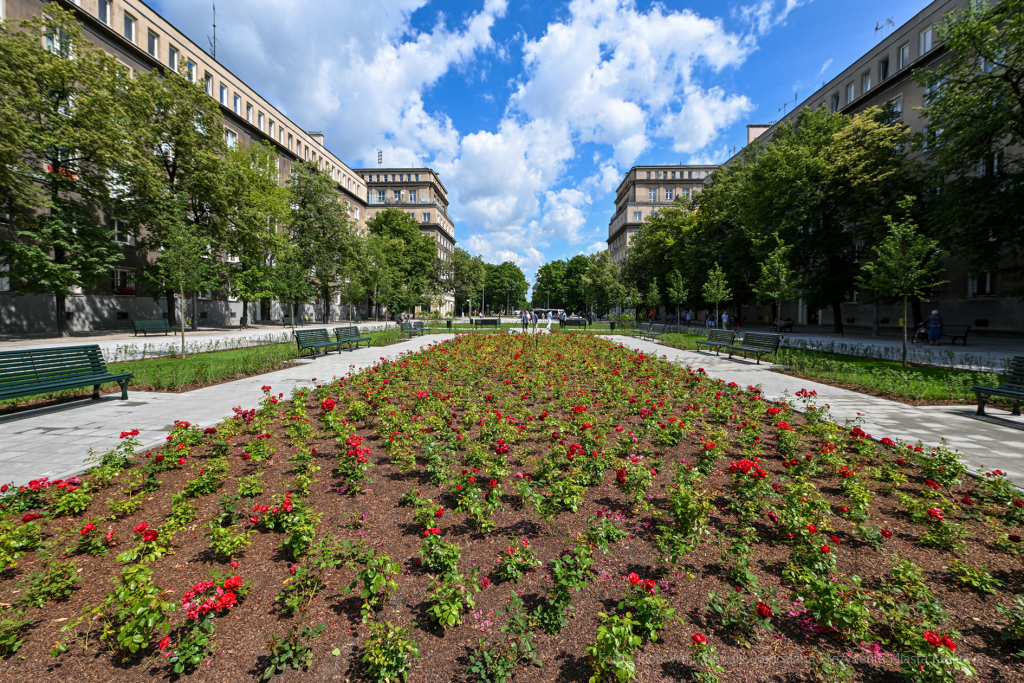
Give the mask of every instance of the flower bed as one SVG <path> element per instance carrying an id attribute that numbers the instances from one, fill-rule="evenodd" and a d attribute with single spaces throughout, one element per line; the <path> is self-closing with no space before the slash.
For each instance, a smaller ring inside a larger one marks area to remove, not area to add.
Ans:
<path id="1" fill-rule="evenodd" d="M 984 680 L 1011 680 L 1023 672 L 1014 654 L 1024 643 L 1020 540 L 1024 501 L 999 473 L 971 482 L 953 453 L 885 439 L 878 445 L 856 426 L 839 427 L 804 393 L 802 414 L 764 400 L 757 389 L 728 384 L 591 336 L 461 337 L 338 380 L 318 380 L 286 397 L 266 387 L 263 402 L 210 429 L 177 422 L 164 447 L 136 457 L 133 431 L 83 477 L 1 491 L 0 560 L 6 568 L 0 576 L 0 677 L 33 679 L 148 680 L 194 675 L 203 680 L 256 680 L 300 668 L 316 679 L 447 681 L 452 680 L 787 680 L 809 674 L 819 680 L 955 680 L 976 672 Z"/>

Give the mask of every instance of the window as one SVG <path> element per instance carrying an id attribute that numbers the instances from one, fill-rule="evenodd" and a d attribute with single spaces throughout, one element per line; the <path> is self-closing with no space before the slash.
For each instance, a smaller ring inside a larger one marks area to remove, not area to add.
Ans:
<path id="1" fill-rule="evenodd" d="M 386 203 L 386 190 L 377 190 L 377 203 Z"/>
<path id="2" fill-rule="evenodd" d="M 252 125 L 253 119 L 253 106 L 250 104 L 246 104 L 246 121 Z"/>
<path id="3" fill-rule="evenodd" d="M 989 296 L 995 295 L 994 288 L 994 277 L 992 272 L 968 276 L 968 297 Z"/>
<path id="4" fill-rule="evenodd" d="M 135 287 L 131 271 L 127 269 L 116 269 L 113 271 L 112 284 L 112 288 L 115 295 L 120 295 L 131 296 L 135 295 Z"/>
<path id="5" fill-rule="evenodd" d="M 354 209 L 354 218 L 357 220 L 361 219 L 360 218 L 360 210 L 357 206 Z"/>
<path id="6" fill-rule="evenodd" d="M 633 220 L 634 222 L 638 222 L 642 220 L 642 212 L 638 211 L 634 211 L 633 214 Z"/>
<path id="7" fill-rule="evenodd" d="M 219 100 L 221 104 L 227 106 L 228 104 L 228 91 L 229 89 L 227 85 L 222 83 L 219 90 L 220 95 Z"/>
<path id="8" fill-rule="evenodd" d="M 236 144 L 237 140 L 237 135 L 233 131 L 227 130 L 225 132 L 225 139 L 226 143 L 229 148 L 234 148 Z"/>
<path id="9" fill-rule="evenodd" d="M 838 93 L 833 95 L 830 99 L 830 104 L 829 111 L 833 113 L 838 112 L 840 104 L 840 98 Z"/>
<path id="10" fill-rule="evenodd" d="M 909 42 L 899 48 L 898 57 L 898 69 L 901 70 L 907 67 L 910 62 L 910 53 Z"/>
<path id="11" fill-rule="evenodd" d="M 195 62 L 188 60 L 187 65 L 187 78 L 190 82 L 195 83 L 197 76 L 197 66 Z"/>
<path id="12" fill-rule="evenodd" d="M 419 179 L 419 174 L 415 174 L 414 177 L 415 181 L 418 182 L 419 182 L 420 178 Z"/>
<path id="13" fill-rule="evenodd" d="M 930 25 L 919 33 L 919 56 L 922 56 L 932 49 L 933 41 L 933 26 Z"/>
<path id="14" fill-rule="evenodd" d="M 103 23 L 109 25 L 110 21 L 111 9 L 109 0 L 98 0 L 98 18 Z"/>
<path id="15" fill-rule="evenodd" d="M 657 201 L 657 190 L 655 189 L 649 189 L 648 192 L 648 200 L 649 202 L 653 202 Z"/>
<path id="16" fill-rule="evenodd" d="M 870 90 L 871 86 L 871 72 L 865 72 L 862 76 L 862 94 L 866 93 Z"/>
<path id="17" fill-rule="evenodd" d="M 273 138 L 275 134 L 275 123 L 272 119 L 269 123 L 269 135 L 273 140 Z"/>
<path id="18" fill-rule="evenodd" d="M 681 195 L 687 198 L 690 198 L 690 189 L 684 187 L 681 191 Z"/>
<path id="19" fill-rule="evenodd" d="M 889 77 L 889 59 L 885 58 L 879 62 L 879 84 L 885 80 Z"/>
<path id="20" fill-rule="evenodd" d="M 149 54 L 154 57 L 158 57 L 159 47 L 159 37 L 151 31 L 147 31 L 147 49 Z"/>
<path id="21" fill-rule="evenodd" d="M 178 59 L 179 55 L 177 50 L 173 47 L 168 47 L 168 65 L 171 70 L 177 72 L 178 68 Z"/>
<path id="22" fill-rule="evenodd" d="M 855 83 L 848 83 L 846 90 L 846 103 L 848 104 L 852 102 L 855 98 Z"/>
<path id="23" fill-rule="evenodd" d="M 8 275 L 3 275 L 5 276 L 0 277 L 0 291 L 10 291 L 10 279 Z M 5 263 L 0 265 L 0 273 L 10 273 L 10 268 L 9 264 Z"/>
<path id="24" fill-rule="evenodd" d="M 891 101 L 894 112 L 902 119 L 902 97 L 898 97 Z"/>
<path id="25" fill-rule="evenodd" d="M 124 37 L 132 43 L 136 43 L 136 27 L 137 23 L 135 18 L 125 12 L 124 19 Z"/>
<path id="26" fill-rule="evenodd" d="M 116 218 L 113 223 L 113 242 L 122 243 L 131 246 L 135 245 L 135 238 L 123 223 Z"/>
<path id="27" fill-rule="evenodd" d="M 68 56 L 65 49 L 66 47 L 61 30 L 58 28 L 52 31 L 48 29 L 46 32 L 46 44 L 47 50 L 53 54 L 63 57 L 67 57 Z"/>
<path id="28" fill-rule="evenodd" d="M 292 150 L 293 142 L 293 138 L 292 134 L 288 134 L 287 142 L 287 146 L 289 150 Z"/>
<path id="29" fill-rule="evenodd" d="M 212 97 L 213 95 L 213 76 L 208 73 L 205 76 L 205 82 L 204 84 L 205 92 Z"/>
<path id="30" fill-rule="evenodd" d="M 197 299 L 202 300 L 212 300 L 212 295 L 211 291 L 206 291 L 201 291 L 197 293 Z M 202 315 L 206 315 L 203 312 Z"/>
<path id="31" fill-rule="evenodd" d="M 233 98 L 233 110 L 236 115 L 241 115 L 241 96 L 236 93 Z"/>
<path id="32" fill-rule="evenodd" d="M 651 179 L 651 172 L 649 171 L 647 172 L 646 173 L 646 179 Z"/>
<path id="33" fill-rule="evenodd" d="M 417 191 L 415 190 L 410 190 L 409 193 L 409 201 L 415 203 L 417 200 Z"/>
<path id="34" fill-rule="evenodd" d="M 422 214 L 422 218 L 423 222 L 430 222 L 431 218 L 431 213 L 429 212 L 425 212 Z"/>
<path id="35" fill-rule="evenodd" d="M 265 116 L 261 111 L 258 115 L 258 128 L 262 131 L 264 130 L 265 122 Z"/>
<path id="36" fill-rule="evenodd" d="M 670 202 L 673 198 L 673 189 L 669 188 L 665 188 L 665 200 Z"/>

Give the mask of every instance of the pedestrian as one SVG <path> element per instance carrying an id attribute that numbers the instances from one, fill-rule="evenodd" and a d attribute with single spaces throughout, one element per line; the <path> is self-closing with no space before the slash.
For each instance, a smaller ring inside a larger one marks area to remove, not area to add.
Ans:
<path id="1" fill-rule="evenodd" d="M 533 333 L 537 332 L 538 323 L 539 321 L 539 317 L 536 311 L 534 310 L 531 317 L 532 321 L 532 329 Z"/>
<path id="2" fill-rule="evenodd" d="M 938 310 L 933 310 L 925 321 L 928 332 L 928 339 L 929 345 L 937 345 L 939 344 L 942 332 L 942 321 Z"/>
<path id="3" fill-rule="evenodd" d="M 524 334 L 528 334 L 528 313 L 524 310 L 521 314 L 521 318 L 522 330 Z"/>
<path id="4" fill-rule="evenodd" d="M 550 332 L 551 327 L 553 319 L 553 315 L 551 311 L 549 309 L 546 314 L 547 326 L 547 331 Z"/>
<path id="5" fill-rule="evenodd" d="M 685 324 L 687 330 L 690 326 L 691 319 L 691 315 L 689 311 L 688 310 L 684 313 L 683 317 Z"/>
<path id="6" fill-rule="evenodd" d="M 735 317 L 733 321 L 734 332 L 739 333 L 740 329 L 740 321 L 739 317 Z"/>
<path id="7" fill-rule="evenodd" d="M 727 312 L 723 312 L 721 318 L 722 325 L 722 329 L 727 330 L 729 321 L 729 316 Z"/>

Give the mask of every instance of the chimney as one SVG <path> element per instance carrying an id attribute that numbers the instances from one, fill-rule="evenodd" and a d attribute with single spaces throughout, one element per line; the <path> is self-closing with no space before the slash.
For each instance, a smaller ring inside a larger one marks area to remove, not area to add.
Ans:
<path id="1" fill-rule="evenodd" d="M 307 131 L 307 135 L 308 135 L 316 142 L 323 147 L 324 141 L 324 137 L 321 131 Z"/>
<path id="2" fill-rule="evenodd" d="M 752 124 L 747 126 L 747 144 L 749 145 L 752 141 L 756 139 L 771 127 L 770 124 Z"/>

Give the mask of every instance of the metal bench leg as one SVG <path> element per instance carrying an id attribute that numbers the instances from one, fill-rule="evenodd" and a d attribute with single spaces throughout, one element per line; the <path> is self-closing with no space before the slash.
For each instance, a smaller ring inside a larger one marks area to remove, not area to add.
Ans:
<path id="1" fill-rule="evenodd" d="M 96 384 L 93 391 L 92 398 L 95 399 L 99 399 L 100 397 L 99 390 L 101 385 L 97 384 Z"/>
<path id="2" fill-rule="evenodd" d="M 985 416 L 985 411 L 984 409 L 986 401 L 986 397 L 981 394 L 977 394 L 977 403 L 978 401 L 977 415 L 981 416 Z"/>
<path id="3" fill-rule="evenodd" d="M 1019 399 L 1012 401 L 1013 408 L 1011 414 L 1015 416 L 1021 416 L 1020 403 Z"/>
<path id="4" fill-rule="evenodd" d="M 128 400 L 127 386 L 128 388 L 128 380 L 126 379 L 118 383 L 121 387 L 122 393 L 121 400 Z"/>

